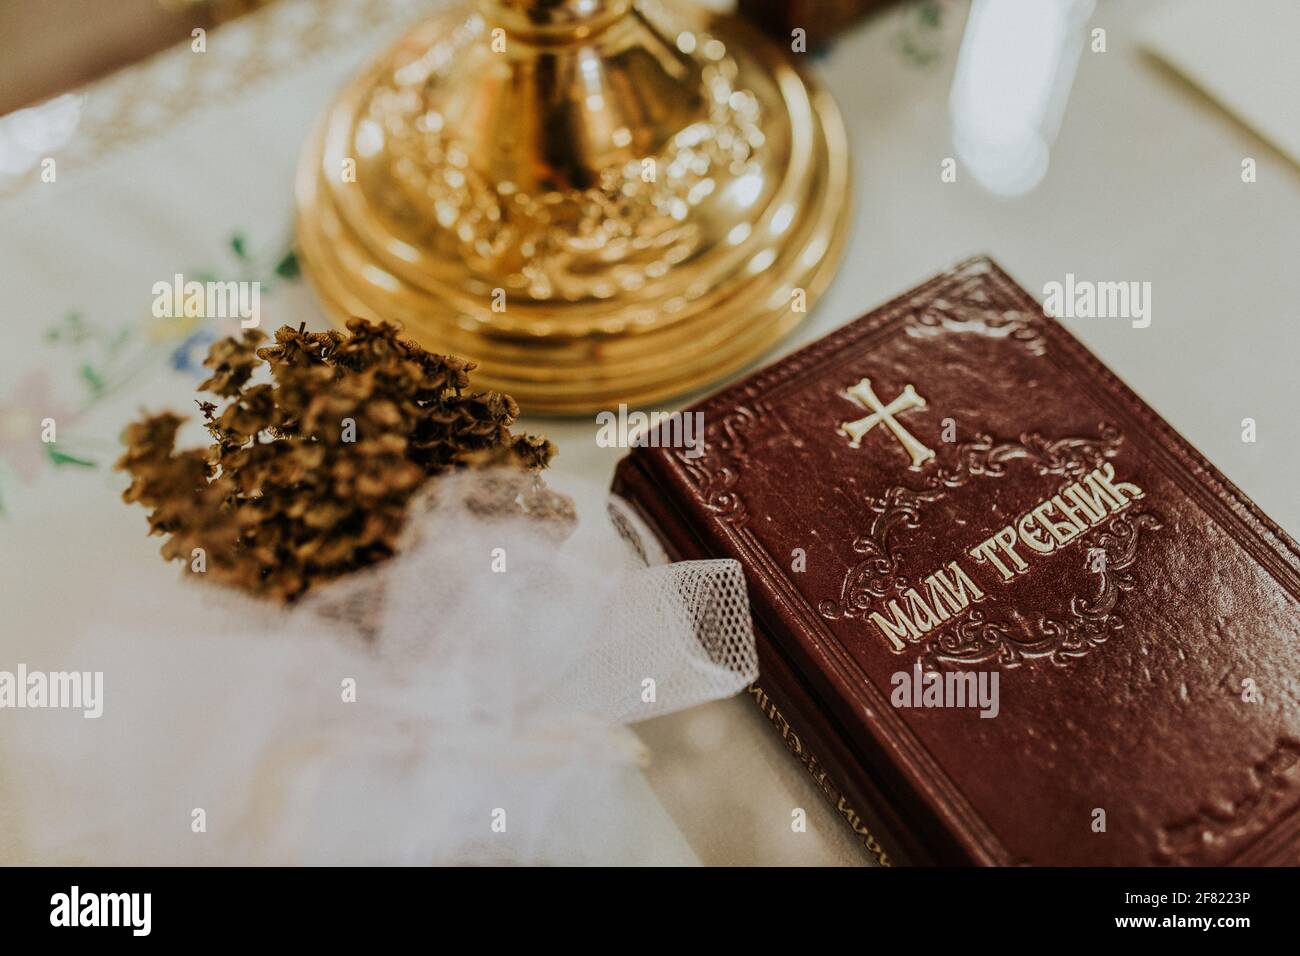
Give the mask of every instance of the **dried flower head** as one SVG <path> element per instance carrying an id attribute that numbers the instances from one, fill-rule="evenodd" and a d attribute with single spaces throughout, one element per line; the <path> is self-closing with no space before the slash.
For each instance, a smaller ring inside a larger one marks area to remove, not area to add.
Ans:
<path id="1" fill-rule="evenodd" d="M 116 465 L 134 478 L 123 498 L 150 507 L 150 533 L 167 535 L 163 557 L 192 562 L 200 552 L 210 578 L 259 594 L 291 602 L 313 587 L 393 555 L 412 495 L 431 477 L 452 468 L 507 465 L 526 473 L 546 467 L 556 448 L 546 439 L 510 433 L 519 409 L 509 395 L 468 391 L 472 361 L 429 353 L 389 324 L 353 319 L 346 334 L 280 327 L 273 346 L 258 348 L 266 336 L 255 330 L 214 343 L 205 364 L 213 373 L 199 388 L 224 400 L 224 407 L 209 401 L 198 402 L 214 443 L 207 449 L 175 450 L 175 437 L 183 418 L 168 412 L 129 425 L 123 437 L 128 450 Z M 270 381 L 251 384 L 262 364 L 268 367 Z M 522 495 L 495 507 L 526 507 Z M 564 499 L 545 491 L 553 503 Z"/>

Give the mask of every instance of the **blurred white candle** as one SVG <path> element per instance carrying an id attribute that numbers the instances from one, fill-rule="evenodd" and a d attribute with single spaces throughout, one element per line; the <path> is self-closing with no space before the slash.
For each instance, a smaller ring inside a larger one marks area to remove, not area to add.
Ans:
<path id="1" fill-rule="evenodd" d="M 1047 172 L 1050 149 L 1058 130 L 1084 40 L 1085 26 L 1094 9 L 1094 0 L 974 0 L 966 27 L 950 98 L 954 145 L 960 166 L 989 191 L 1006 196 L 1022 195 L 1034 188 Z"/>

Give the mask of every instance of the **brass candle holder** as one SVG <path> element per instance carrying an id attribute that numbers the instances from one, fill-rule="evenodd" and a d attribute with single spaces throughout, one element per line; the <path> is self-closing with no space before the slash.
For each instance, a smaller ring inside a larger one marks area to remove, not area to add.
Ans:
<path id="1" fill-rule="evenodd" d="M 838 110 L 781 49 L 737 19 L 657 0 L 480 0 L 476 7 L 435 17 L 412 30 L 342 91 L 305 147 L 298 178 L 298 246 L 307 272 L 331 316 L 396 320 L 425 347 L 478 360 L 478 381 L 514 395 L 527 411 L 572 414 L 651 402 L 705 385 L 746 365 L 793 328 L 829 282 L 842 250 L 849 204 L 847 143 Z"/>

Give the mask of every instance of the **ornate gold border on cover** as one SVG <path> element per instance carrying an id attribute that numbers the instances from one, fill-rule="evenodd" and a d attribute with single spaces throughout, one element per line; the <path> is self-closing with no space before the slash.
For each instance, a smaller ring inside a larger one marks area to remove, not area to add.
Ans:
<path id="1" fill-rule="evenodd" d="M 975 477 L 1005 477 L 1008 464 L 1018 459 L 1029 459 L 1038 474 L 1077 477 L 1103 460 L 1116 454 L 1123 440 L 1118 428 L 1103 422 L 1097 438 L 1069 437 L 1049 441 L 1037 433 L 1023 434 L 1018 441 L 995 442 L 990 435 L 978 435 L 975 440 L 957 445 L 955 466 L 941 466 L 927 476 L 918 489 L 904 485 L 891 486 L 881 498 L 865 497 L 865 502 L 875 515 L 869 527 L 855 538 L 851 545 L 853 551 L 864 556 L 846 575 L 839 601 L 826 600 L 819 603 L 819 611 L 829 620 L 858 617 L 867 610 L 869 599 L 885 597 L 897 580 L 900 559 L 894 546 L 894 532 L 899 528 L 918 528 L 923 504 L 937 502 Z"/>
<path id="2" fill-rule="evenodd" d="M 847 571 L 839 600 L 822 600 L 817 609 L 828 620 L 865 616 L 873 599 L 879 599 L 908 584 L 899 574 L 900 558 L 893 541 L 897 528 L 915 529 L 920 525 L 922 505 L 938 501 L 976 477 L 1002 478 L 1011 462 L 1027 460 L 1038 474 L 1074 478 L 1118 453 L 1123 438 L 1117 427 L 1103 422 L 1098 437 L 1068 437 L 1048 441 L 1036 433 L 1023 434 L 1018 441 L 996 442 L 986 434 L 956 447 L 956 464 L 933 471 L 917 489 L 900 484 L 889 488 L 881 498 L 866 498 L 867 505 L 875 514 L 869 527 L 852 541 L 853 552 L 864 556 Z M 1163 524 L 1157 515 L 1143 512 L 1117 519 L 1095 540 L 1106 556 L 1099 572 L 1099 591 L 1091 600 L 1078 595 L 1070 598 L 1068 617 L 1041 619 L 1035 631 L 1023 636 L 1005 621 L 989 620 L 977 608 L 963 621 L 938 633 L 924 644 L 920 659 L 924 667 L 935 669 L 948 665 L 981 664 L 1016 667 L 1027 660 L 1046 658 L 1058 666 L 1068 666 L 1124 626 L 1117 612 L 1120 596 L 1135 583 L 1125 571 L 1135 559 L 1139 532 L 1159 529 Z"/>

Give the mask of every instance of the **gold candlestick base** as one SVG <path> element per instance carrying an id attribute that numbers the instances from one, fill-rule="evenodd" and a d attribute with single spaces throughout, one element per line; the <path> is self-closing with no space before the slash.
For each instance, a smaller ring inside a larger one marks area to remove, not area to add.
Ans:
<path id="1" fill-rule="evenodd" d="M 575 413 L 653 401 L 699 387 L 741 368 L 791 330 L 826 286 L 838 262 L 849 217 L 847 145 L 841 119 L 831 99 L 793 66 L 789 56 L 740 21 L 652 0 L 481 0 L 477 9 L 436 17 L 413 30 L 343 91 L 306 146 L 298 175 L 298 246 L 307 272 L 332 316 L 396 320 L 425 347 L 478 360 L 478 380 L 514 395 L 529 412 Z"/>

